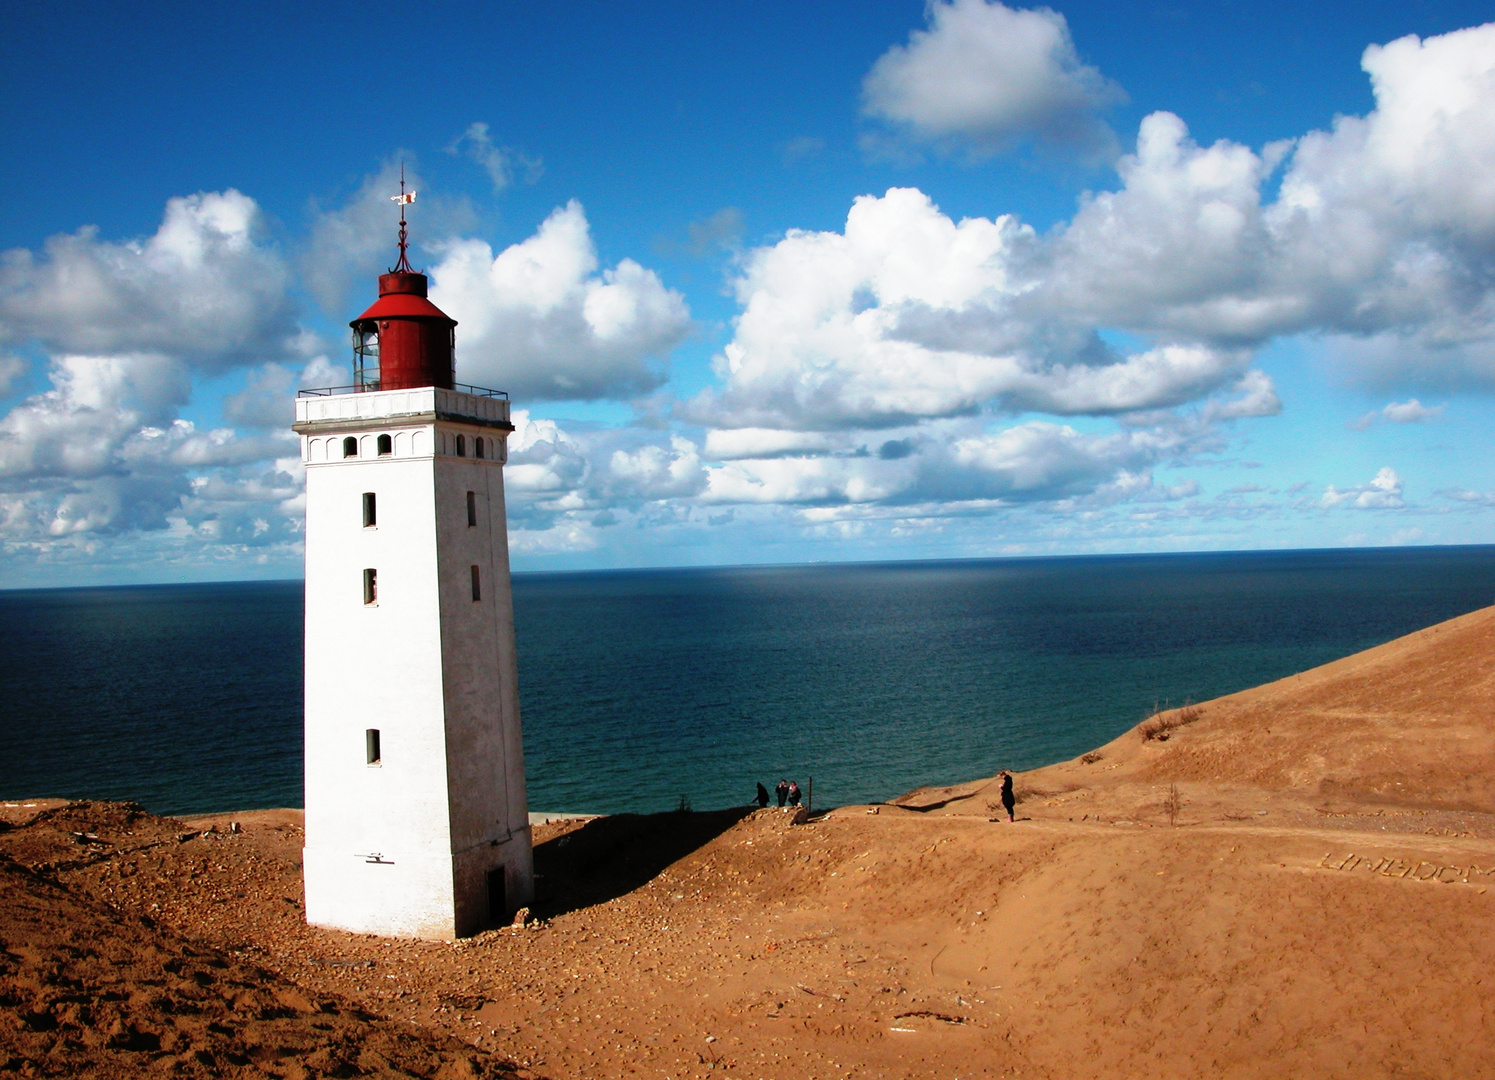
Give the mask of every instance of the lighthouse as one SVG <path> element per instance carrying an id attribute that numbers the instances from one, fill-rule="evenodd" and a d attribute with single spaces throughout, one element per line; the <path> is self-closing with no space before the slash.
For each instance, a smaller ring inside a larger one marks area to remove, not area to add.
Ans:
<path id="1" fill-rule="evenodd" d="M 449 940 L 504 922 L 532 897 L 533 873 L 518 699 L 503 478 L 511 423 L 506 393 L 454 383 L 455 322 L 429 300 L 427 277 L 409 264 L 404 206 L 415 199 L 402 186 L 398 262 L 379 279 L 379 299 L 353 322 L 353 381 L 351 386 L 300 391 L 295 420 L 306 471 L 305 698 L 305 910 L 308 923 L 355 932 Z"/>

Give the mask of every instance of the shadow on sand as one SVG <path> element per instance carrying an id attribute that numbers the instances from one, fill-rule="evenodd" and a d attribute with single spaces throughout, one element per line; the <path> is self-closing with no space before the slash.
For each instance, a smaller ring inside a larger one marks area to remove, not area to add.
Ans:
<path id="1" fill-rule="evenodd" d="M 895 802 L 891 804 L 900 808 L 920 813 L 924 813 L 943 808 L 953 803 L 964 801 L 975 797 L 981 791 L 974 791 L 953 796 L 937 801 L 922 804 Z"/>
<path id="2" fill-rule="evenodd" d="M 614 899 L 643 885 L 673 863 L 706 844 L 752 813 L 756 806 L 707 811 L 678 811 L 647 815 L 624 814 L 593 819 L 580 828 L 535 846 L 536 896 L 533 907 L 535 916 L 548 918 Z"/>

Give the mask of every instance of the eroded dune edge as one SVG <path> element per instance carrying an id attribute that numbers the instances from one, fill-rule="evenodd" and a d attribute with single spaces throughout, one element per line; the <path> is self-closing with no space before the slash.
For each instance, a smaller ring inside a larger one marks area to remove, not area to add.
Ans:
<path id="1" fill-rule="evenodd" d="M 1495 988 L 1495 611 L 1488 608 L 1294 677 L 1157 718 L 1080 758 L 1017 776 L 1017 824 L 1001 822 L 994 780 L 916 791 L 882 807 L 845 807 L 798 826 L 778 810 L 735 810 L 557 822 L 535 828 L 541 891 L 530 924 L 450 945 L 386 941 L 306 928 L 300 910 L 300 814 L 277 810 L 178 822 L 117 804 L 43 802 L 5 807 L 0 842 L 0 1076 L 702 1076 L 785 1077 L 1488 1076 Z"/>

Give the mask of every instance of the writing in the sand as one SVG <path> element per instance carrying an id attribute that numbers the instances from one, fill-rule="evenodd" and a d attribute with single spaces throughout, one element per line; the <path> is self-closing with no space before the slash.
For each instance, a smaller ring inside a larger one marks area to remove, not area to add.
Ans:
<path id="1" fill-rule="evenodd" d="M 1488 883 L 1486 879 L 1495 878 L 1495 867 L 1485 868 L 1472 864 L 1466 866 L 1446 865 L 1424 860 L 1361 856 L 1352 852 L 1342 857 L 1326 852 L 1317 868 L 1340 871 L 1362 871 L 1392 878 L 1430 882 L 1483 885 Z"/>

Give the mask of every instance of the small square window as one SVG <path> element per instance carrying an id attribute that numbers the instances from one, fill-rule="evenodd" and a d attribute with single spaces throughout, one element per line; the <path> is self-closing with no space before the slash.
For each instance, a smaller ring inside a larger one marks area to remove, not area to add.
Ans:
<path id="1" fill-rule="evenodd" d="M 364 528 L 371 528 L 377 526 L 376 495 L 372 492 L 366 492 L 362 494 L 363 524 Z"/>
<path id="2" fill-rule="evenodd" d="M 377 570 L 370 568 L 363 571 L 363 581 L 364 605 L 377 605 Z"/>
<path id="3" fill-rule="evenodd" d="M 378 765 L 382 764 L 380 729 L 366 729 L 366 764 L 371 765 Z"/>
<path id="4" fill-rule="evenodd" d="M 472 600 L 476 602 L 481 600 L 480 573 L 480 569 L 476 564 L 471 567 L 471 582 Z"/>

